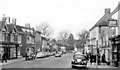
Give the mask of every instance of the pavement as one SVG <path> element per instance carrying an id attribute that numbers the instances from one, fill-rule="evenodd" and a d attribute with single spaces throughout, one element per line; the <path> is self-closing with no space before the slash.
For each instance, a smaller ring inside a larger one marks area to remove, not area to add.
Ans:
<path id="1" fill-rule="evenodd" d="M 93 64 L 87 63 L 87 67 L 90 68 L 118 68 L 116 67 L 115 67 L 111 65 L 105 65 L 107 64 L 101 65 Z"/>
<path id="2" fill-rule="evenodd" d="M 7 64 L 6 62 L 2 63 L 0 61 L 0 67 L 6 65 L 19 62 L 20 61 L 22 61 L 26 58 L 20 57 L 19 57 L 16 59 L 7 60 Z"/>

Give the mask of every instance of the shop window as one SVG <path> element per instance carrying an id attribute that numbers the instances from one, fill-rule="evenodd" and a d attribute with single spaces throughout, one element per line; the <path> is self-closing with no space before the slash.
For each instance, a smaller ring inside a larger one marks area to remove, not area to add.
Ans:
<path id="1" fill-rule="evenodd" d="M 16 48 L 10 48 L 10 58 L 15 58 L 16 56 Z"/>
<path id="2" fill-rule="evenodd" d="M 5 49 L 0 46 L 1 47 L 0 50 L 0 59 L 2 59 L 2 54 L 4 50 Z"/>

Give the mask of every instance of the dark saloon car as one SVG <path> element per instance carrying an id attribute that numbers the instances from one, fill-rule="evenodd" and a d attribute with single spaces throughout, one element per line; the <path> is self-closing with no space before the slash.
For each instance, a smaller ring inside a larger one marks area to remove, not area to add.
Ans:
<path id="1" fill-rule="evenodd" d="M 55 54 L 55 57 L 61 57 L 62 53 L 63 52 L 59 52 Z"/>
<path id="2" fill-rule="evenodd" d="M 86 60 L 84 55 L 80 53 L 76 53 L 73 55 L 73 59 L 71 63 L 72 64 L 72 68 L 75 67 L 86 67 L 87 65 L 87 60 Z"/>

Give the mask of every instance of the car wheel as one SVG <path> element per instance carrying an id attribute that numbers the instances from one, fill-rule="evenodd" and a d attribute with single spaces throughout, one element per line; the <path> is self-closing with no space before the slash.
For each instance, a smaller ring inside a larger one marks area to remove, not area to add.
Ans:
<path id="1" fill-rule="evenodd" d="M 74 68 L 76 67 L 72 65 L 72 68 Z"/>

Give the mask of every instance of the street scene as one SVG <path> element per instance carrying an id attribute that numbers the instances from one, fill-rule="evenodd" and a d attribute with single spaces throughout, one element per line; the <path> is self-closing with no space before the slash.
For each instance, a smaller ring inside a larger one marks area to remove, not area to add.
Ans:
<path id="1" fill-rule="evenodd" d="M 120 2 L 119 0 L 113 1 L 115 0 L 108 1 L 110 0 L 97 0 L 99 1 L 93 0 L 89 1 L 71 0 L 37 0 L 36 1 L 32 0 L 22 0 L 18 1 L 14 0 L 5 0 L 0 3 L 0 69 L 5 70 L 10 70 L 8 69 L 16 70 L 23 69 L 21 70 L 28 69 L 56 69 L 56 70 L 60 69 L 79 70 L 77 69 L 84 70 L 120 70 Z"/>

